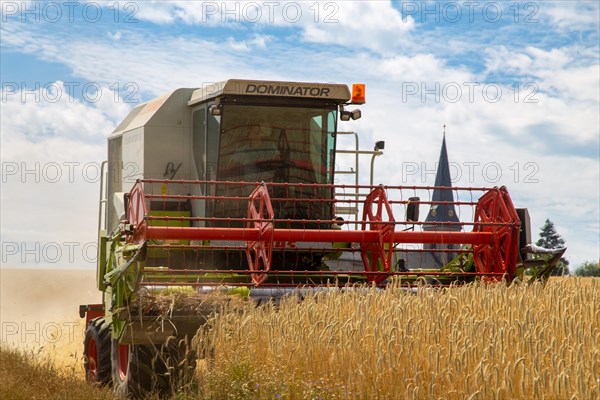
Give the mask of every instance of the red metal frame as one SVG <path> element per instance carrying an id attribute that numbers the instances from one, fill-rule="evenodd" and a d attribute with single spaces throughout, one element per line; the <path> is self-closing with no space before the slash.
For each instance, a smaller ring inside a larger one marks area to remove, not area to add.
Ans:
<path id="1" fill-rule="evenodd" d="M 431 191 L 434 187 L 405 187 L 393 186 L 363 187 L 371 190 L 364 201 L 362 219 L 359 223 L 361 230 L 337 230 L 330 227 L 337 221 L 326 219 L 277 219 L 272 202 L 293 202 L 294 207 L 303 203 L 308 204 L 308 209 L 323 205 L 333 208 L 337 200 L 330 198 L 307 197 L 312 190 L 316 195 L 318 188 L 329 188 L 332 194 L 336 189 L 349 187 L 332 185 L 195 181 L 139 180 L 131 191 L 127 217 L 133 226 L 133 233 L 129 234 L 128 240 L 135 243 L 142 243 L 147 240 L 160 241 L 197 241 L 203 243 L 218 241 L 215 245 L 191 245 L 182 247 L 200 247 L 206 249 L 236 249 L 236 243 L 225 246 L 220 242 L 245 242 L 245 246 L 237 246 L 245 251 L 248 267 L 254 285 L 260 285 L 264 283 L 268 273 L 283 274 L 287 271 L 272 268 L 274 243 L 285 243 L 288 250 L 297 249 L 296 244 L 305 243 L 355 243 L 359 245 L 364 269 L 362 273 L 368 280 L 380 284 L 389 276 L 403 274 L 392 271 L 393 252 L 398 251 L 407 252 L 411 250 L 396 250 L 397 244 L 445 244 L 472 245 L 477 274 L 491 280 L 511 279 L 515 276 L 518 247 L 519 219 L 505 187 L 497 188 L 442 188 L 448 190 L 469 192 L 472 199 L 474 190 L 484 192 L 478 201 L 457 200 L 454 205 L 475 206 L 474 222 L 460 222 L 463 228 L 472 224 L 473 232 L 461 232 L 446 230 L 420 231 L 395 230 L 399 224 L 421 227 L 425 222 L 396 221 L 393 212 L 393 206 L 405 205 L 408 201 L 388 199 L 387 190 L 422 190 Z M 184 202 L 193 200 L 246 202 L 247 217 L 229 218 L 148 216 L 150 202 L 169 201 Z M 178 185 L 240 185 L 254 189 L 249 197 L 237 197 L 152 194 L 144 194 L 144 184 L 152 185 L 156 183 Z M 173 220 L 206 222 L 206 227 L 189 226 L 152 225 L 153 220 Z M 274 199 L 269 193 L 269 187 L 287 195 Z M 228 227 L 214 226 L 228 221 L 238 223 Z M 447 203 L 423 200 L 419 203 L 430 205 Z M 343 271 L 327 271 L 331 274 L 347 274 Z M 300 198 L 293 198 L 293 192 L 301 193 Z M 300 224 L 301 228 L 292 228 L 292 224 Z M 194 272 L 207 273 L 206 268 Z M 441 274 L 432 270 L 429 275 Z M 176 248 L 167 244 L 164 248 Z"/>
<path id="2" fill-rule="evenodd" d="M 129 355 L 130 349 L 128 344 L 118 343 L 117 352 L 117 369 L 121 380 L 126 380 L 129 366 Z"/>
<path id="3" fill-rule="evenodd" d="M 374 242 L 360 241 L 361 255 L 365 271 L 372 272 L 379 270 L 385 272 L 389 272 L 392 262 L 395 222 L 391 206 L 387 198 L 384 188 L 380 185 L 372 191 L 366 198 L 363 214 L 362 230 L 366 231 L 368 226 L 369 230 L 377 233 L 377 241 Z M 379 284 L 386 279 L 386 275 L 376 275 L 368 274 L 366 278 Z M 376 206 L 376 211 L 373 210 L 373 206 Z"/>
<path id="4" fill-rule="evenodd" d="M 520 221 L 506 188 L 504 186 L 488 192 L 482 196 L 476 209 L 474 231 L 492 233 L 492 242 L 487 244 L 474 244 L 473 249 L 474 261 L 478 271 L 485 273 L 490 272 L 505 274 L 509 277 L 514 277 L 516 270 L 516 264 L 518 252 Z"/>
<path id="5" fill-rule="evenodd" d="M 89 374 L 89 378 L 92 382 L 96 382 L 98 378 L 98 362 L 97 345 L 95 339 L 89 338 L 87 345 L 87 366 Z"/>
<path id="6" fill-rule="evenodd" d="M 260 241 L 260 232 L 258 228 L 208 228 L 147 226 L 145 230 L 145 240 L 215 240 L 238 241 Z M 323 243 L 334 242 L 375 243 L 379 242 L 380 233 L 373 230 L 350 230 L 288 229 L 274 229 L 272 236 L 274 242 L 319 242 Z M 462 232 L 440 231 L 424 232 L 402 231 L 393 231 L 393 243 L 434 243 L 457 244 L 488 244 L 492 242 L 494 233 L 485 231 L 477 232 Z"/>
<path id="7" fill-rule="evenodd" d="M 128 214 L 127 214 L 129 221 L 134 227 L 134 234 L 131 239 L 133 243 L 139 244 L 144 242 L 146 239 L 146 232 L 147 222 L 146 218 L 148 214 L 146 204 L 146 200 L 143 188 L 143 181 L 138 180 L 131 190 L 128 207 Z"/>
<path id="8" fill-rule="evenodd" d="M 97 344 L 95 338 L 90 338 L 87 343 L 87 365 L 91 381 L 96 381 L 98 377 L 98 363 Z M 95 318 L 100 317 L 105 315 L 103 304 L 89 304 L 80 306 L 80 314 L 82 317 L 85 312 L 85 325 L 87 330 L 90 321 Z"/>
<path id="9" fill-rule="evenodd" d="M 80 313 L 82 312 L 81 308 L 83 307 L 83 312 L 85 312 L 85 316 L 86 320 L 85 323 L 86 329 L 89 324 L 90 320 L 94 319 L 95 318 L 100 317 L 105 315 L 104 305 L 102 304 L 90 304 L 86 305 L 80 306 Z"/>
<path id="10" fill-rule="evenodd" d="M 267 188 L 264 184 L 260 184 L 253 192 L 250 196 L 248 206 L 248 216 L 247 227 L 256 231 L 258 236 L 256 240 L 247 240 L 246 254 L 250 271 L 264 271 L 260 273 L 256 272 L 251 273 L 252 279 L 257 286 L 264 282 L 267 276 L 266 273 L 270 270 L 272 261 L 274 222 L 274 213 Z M 265 220 L 265 210 L 268 218 Z"/>

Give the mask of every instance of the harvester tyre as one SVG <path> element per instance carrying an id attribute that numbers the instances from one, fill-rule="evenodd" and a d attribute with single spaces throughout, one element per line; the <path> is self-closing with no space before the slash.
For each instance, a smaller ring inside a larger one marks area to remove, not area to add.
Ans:
<path id="1" fill-rule="evenodd" d="M 162 395 L 168 393 L 169 387 L 169 381 L 166 367 L 154 346 L 150 345 L 134 345 L 120 344 L 117 339 L 113 339 L 112 344 L 112 379 L 114 392 L 119 396 L 127 397 L 142 398 L 148 394 L 155 393 Z"/>
<path id="2" fill-rule="evenodd" d="M 103 316 L 90 320 L 85 332 L 84 345 L 84 368 L 87 381 L 102 386 L 111 385 L 111 324 L 107 322 Z"/>

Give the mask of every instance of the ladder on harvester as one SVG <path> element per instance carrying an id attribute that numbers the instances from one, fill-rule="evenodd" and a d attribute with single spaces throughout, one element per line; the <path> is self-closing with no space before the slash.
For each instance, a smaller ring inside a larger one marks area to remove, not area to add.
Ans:
<path id="1" fill-rule="evenodd" d="M 359 217 L 362 211 L 359 206 L 364 198 L 370 193 L 366 192 L 361 192 L 361 188 L 359 182 L 359 159 L 360 155 L 371 155 L 370 186 L 373 186 L 373 170 L 375 157 L 384 154 L 381 150 L 376 149 L 371 151 L 367 150 L 360 150 L 359 135 L 355 132 L 337 132 L 336 135 L 345 135 L 354 137 L 354 149 L 345 150 L 339 149 L 339 143 L 336 144 L 336 162 L 338 159 L 337 155 L 347 155 L 354 156 L 354 167 L 347 169 L 336 169 L 334 172 L 335 175 L 345 175 L 354 176 L 354 180 L 353 185 L 341 185 L 342 191 L 335 191 L 335 198 L 345 205 L 336 205 L 336 215 L 342 215 L 350 217 L 349 219 L 357 230 Z"/>

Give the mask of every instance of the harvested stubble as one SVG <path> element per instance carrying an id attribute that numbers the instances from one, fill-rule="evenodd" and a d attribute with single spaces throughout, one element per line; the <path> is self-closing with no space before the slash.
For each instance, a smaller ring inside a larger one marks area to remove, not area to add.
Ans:
<path id="1" fill-rule="evenodd" d="M 200 392 L 203 398 L 372 399 L 527 399 L 534 398 L 583 399 L 600 398 L 600 279 L 586 281 L 572 278 L 567 284 L 563 281 L 551 281 L 545 288 L 538 284 L 507 287 L 503 284 L 474 284 L 442 290 L 421 288 L 416 295 L 393 288 L 382 291 L 372 289 L 321 294 L 300 302 L 295 298 L 284 299 L 279 306 L 248 307 L 240 312 L 220 313 L 198 334 L 199 354 L 211 354 L 212 358 L 201 372 Z"/>

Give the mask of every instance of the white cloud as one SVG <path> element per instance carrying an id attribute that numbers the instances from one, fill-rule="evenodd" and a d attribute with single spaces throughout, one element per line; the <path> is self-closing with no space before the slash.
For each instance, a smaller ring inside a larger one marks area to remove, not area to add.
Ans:
<path id="1" fill-rule="evenodd" d="M 57 248 L 63 253 L 58 261 L 61 267 L 78 268 L 92 266 L 81 252 L 83 245 L 96 242 L 95 228 L 97 219 L 100 163 L 106 158 L 106 137 L 114 128 L 116 122 L 125 116 L 129 108 L 121 102 L 115 102 L 112 93 L 94 103 L 77 100 L 63 92 L 58 98 L 56 93 L 50 94 L 41 89 L 35 93 L 31 92 L 25 97 L 19 92 L 3 97 L 1 126 L 2 138 L 2 181 L 1 202 L 3 247 L 17 245 L 19 250 L 18 254 L 2 257 L 8 266 L 20 264 L 23 256 L 30 265 L 37 257 L 43 264 L 52 264 Z M 24 249 L 35 250 L 37 245 L 38 251 L 25 257 Z M 60 81 L 56 87 L 64 87 Z M 89 252 L 90 257 L 93 253 L 93 248 Z M 70 248 L 74 253 L 69 255 Z"/>
<path id="2" fill-rule="evenodd" d="M 272 41 L 272 37 L 267 35 L 261 35 L 255 34 L 250 39 L 246 40 L 238 41 L 231 37 L 228 38 L 226 42 L 229 48 L 235 51 L 250 51 L 254 49 L 266 49 L 268 42 Z"/>
<path id="3" fill-rule="evenodd" d="M 486 63 L 487 69 L 482 76 L 503 73 L 520 75 L 526 79 L 517 82 L 521 90 L 519 100 L 525 102 L 527 98 L 542 103 L 537 106 L 529 104 L 528 115 L 523 117 L 530 124 L 555 124 L 560 126 L 560 134 L 567 135 L 572 139 L 582 142 L 597 140 L 599 123 L 598 108 L 600 101 L 600 65 L 596 60 L 585 65 L 581 65 L 581 56 L 576 48 L 560 48 L 547 51 L 533 47 L 528 47 L 520 51 L 511 51 L 503 47 L 488 49 Z M 512 114 L 506 114 L 502 120 L 517 122 L 516 130 L 523 124 L 519 119 L 511 118 Z M 513 95 L 516 89 L 512 89 Z"/>
<path id="4" fill-rule="evenodd" d="M 98 91 L 93 91 L 83 100 L 79 100 L 72 96 L 75 87 L 67 87 L 63 82 L 57 81 L 35 90 L 2 91 L 2 111 L 4 115 L 11 115 L 11 118 L 2 118 L 1 124 L 4 138 L 9 141 L 14 137 L 28 138 L 33 141 L 43 140 L 49 137 L 68 138 L 86 143 L 95 142 L 104 137 L 109 133 L 115 121 L 128 113 L 129 106 L 123 102 L 122 98 L 116 97 L 114 92 L 106 86 L 97 86 Z M 8 151 L 7 155 L 9 159 L 15 154 Z"/>
<path id="5" fill-rule="evenodd" d="M 157 24 L 170 24 L 175 22 L 178 15 L 179 6 L 181 2 L 173 1 L 146 1 L 142 3 L 136 3 L 135 18 L 144 21 L 148 21 Z M 189 6 L 193 6 L 193 4 L 201 4 L 201 2 L 190 2 Z"/>
<path id="6" fill-rule="evenodd" d="M 119 41 L 120 40 L 122 36 L 122 32 L 118 31 L 114 33 L 107 33 L 108 37 L 115 41 Z"/>
<path id="7" fill-rule="evenodd" d="M 99 186 L 98 179 L 100 164 L 106 153 L 105 144 L 89 145 L 74 139 L 53 137 L 34 142 L 23 138 L 14 138 L 3 140 L 1 211 L 2 215 L 2 246 L 15 245 L 21 250 L 47 246 L 53 243 L 59 244 L 64 254 L 57 265 L 66 268 L 79 268 L 92 266 L 80 252 L 72 259 L 67 258 L 68 245 L 64 243 L 76 243 L 79 248 L 88 243 L 93 244 L 97 239 L 96 234 Z M 32 265 L 36 256 L 42 258 L 42 264 L 51 263 L 53 256 L 45 257 L 40 251 L 28 257 L 21 251 L 14 255 L 4 254 L 2 264 L 7 266 Z M 20 262 L 25 255 L 25 263 Z M 28 243 L 25 248 L 23 243 Z M 94 254 L 92 249 L 89 254 Z"/>
<path id="8" fill-rule="evenodd" d="M 565 49 L 553 49 L 549 51 L 545 51 L 541 49 L 529 46 L 524 49 L 510 49 L 505 46 L 499 46 L 490 48 L 486 50 L 486 74 L 494 73 L 503 73 L 525 75 L 539 74 L 540 70 L 547 69 L 556 70 L 564 67 L 572 61 L 571 57 L 566 53 Z"/>
<path id="9" fill-rule="evenodd" d="M 600 6 L 597 2 L 591 1 L 556 1 L 552 2 L 547 2 L 539 3 L 538 5 L 541 18 L 547 18 L 551 24 L 560 30 L 564 31 L 569 30 L 576 31 L 580 30 L 593 29 L 597 30 L 600 20 Z"/>
<path id="10" fill-rule="evenodd" d="M 10 39 L 6 44 L 45 61 L 63 64 L 72 70 L 74 75 L 92 82 L 111 87 L 116 85 L 121 88 L 128 84 L 136 85 L 140 93 L 157 95 L 169 91 L 174 87 L 190 86 L 190 82 L 196 84 L 203 81 L 203 76 L 216 76 L 223 65 L 231 65 L 230 54 L 237 51 L 224 48 L 220 43 L 199 39 L 185 40 L 181 38 L 148 36 L 132 31 L 120 39 L 120 46 L 115 46 L 113 42 L 105 37 L 86 38 L 81 36 L 76 40 L 72 37 L 52 37 L 42 34 L 37 27 L 17 27 L 13 24 L 6 24 L 1 28 L 3 37 L 20 38 L 16 40 Z"/>
<path id="11" fill-rule="evenodd" d="M 140 19 L 159 24 L 171 24 L 181 20 L 184 24 L 225 27 L 240 30 L 251 28 L 260 29 L 266 26 L 301 30 L 303 39 L 310 42 L 326 44 L 337 44 L 354 48 L 363 48 L 381 52 L 389 52 L 391 47 L 396 48 L 400 46 L 405 36 L 415 25 L 412 17 L 403 18 L 400 12 L 392 6 L 391 1 L 359 1 L 313 2 L 284 1 L 276 2 L 242 2 L 238 1 L 200 2 L 170 1 L 172 2 L 141 2 L 138 15 Z"/>
<path id="12" fill-rule="evenodd" d="M 412 17 L 403 18 L 400 12 L 392 7 L 392 2 L 346 1 L 346 2 L 324 3 L 338 8 L 329 9 L 331 20 L 327 22 L 325 10 L 321 11 L 322 23 L 306 24 L 304 34 L 304 39 L 311 42 L 343 45 L 348 48 L 363 48 L 386 54 L 390 54 L 403 47 L 403 42 L 409 39 L 407 34 L 414 28 L 414 21 Z"/>
<path id="13" fill-rule="evenodd" d="M 413 57 L 400 55 L 381 59 L 376 61 L 372 67 L 379 73 L 389 79 L 401 82 L 412 82 L 421 84 L 423 82 L 429 83 L 430 88 L 432 83 L 439 82 L 449 83 L 453 82 L 458 83 L 469 82 L 473 80 L 474 76 L 463 68 L 454 68 L 447 66 L 445 61 L 432 54 L 417 54 Z"/>

